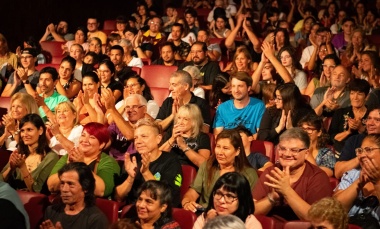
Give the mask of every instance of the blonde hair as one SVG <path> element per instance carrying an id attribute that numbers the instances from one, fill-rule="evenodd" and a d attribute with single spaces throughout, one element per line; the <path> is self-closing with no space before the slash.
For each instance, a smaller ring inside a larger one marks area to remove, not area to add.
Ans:
<path id="1" fill-rule="evenodd" d="M 254 69 L 251 69 L 252 57 L 247 48 L 243 46 L 241 46 L 237 48 L 235 53 L 233 57 L 233 60 L 231 68 L 232 71 L 238 71 L 238 69 L 235 62 L 238 55 L 242 53 L 249 61 L 247 65 L 247 67 L 250 71 Z"/>
<path id="2" fill-rule="evenodd" d="M 155 129 L 157 134 L 162 134 L 162 129 L 161 127 L 158 123 L 151 119 L 147 118 L 143 118 L 139 120 L 138 120 L 136 124 L 135 125 L 135 129 L 137 129 L 143 126 L 148 126 L 154 129 Z"/>
<path id="3" fill-rule="evenodd" d="M 337 200 L 331 197 L 326 197 L 312 204 L 308 212 L 308 217 L 310 221 L 320 222 L 324 221 L 328 221 L 332 226 L 333 224 L 334 229 L 347 229 L 348 227 L 348 216 L 344 208 L 341 203 Z"/>
<path id="4" fill-rule="evenodd" d="M 63 101 L 65 102 L 60 102 L 55 108 L 55 112 L 60 108 L 65 108 L 69 109 L 73 112 L 75 117 L 74 120 L 73 124 L 74 126 L 77 125 L 79 117 L 78 119 L 78 113 L 75 106 L 69 101 Z"/>
<path id="5" fill-rule="evenodd" d="M 19 100 L 26 108 L 28 114 L 36 114 L 40 115 L 39 109 L 37 104 L 34 98 L 30 95 L 26 93 L 18 92 L 11 97 L 10 108 L 10 110 L 14 101 Z"/>
<path id="6" fill-rule="evenodd" d="M 203 121 L 204 123 L 203 118 L 201 112 L 198 106 L 194 104 L 186 104 L 182 106 L 181 106 L 178 111 L 175 117 L 174 122 L 175 123 L 177 123 L 178 119 L 178 116 L 181 115 L 188 117 L 191 122 L 191 127 L 192 125 L 191 132 L 191 136 L 189 136 L 194 138 L 197 137 L 202 129 Z"/>

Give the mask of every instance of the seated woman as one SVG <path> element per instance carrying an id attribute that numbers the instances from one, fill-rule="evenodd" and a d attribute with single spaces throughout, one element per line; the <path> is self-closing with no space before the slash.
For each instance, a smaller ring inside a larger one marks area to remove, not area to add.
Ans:
<path id="1" fill-rule="evenodd" d="M 55 108 L 55 117 L 57 118 L 46 123 L 48 130 L 48 135 L 50 135 L 50 143 L 49 145 L 53 151 L 59 155 L 66 155 L 74 147 L 78 145 L 81 134 L 83 130 L 83 126 L 78 125 L 78 117 L 76 109 L 72 103 L 68 101 L 66 101 L 58 104 Z"/>
<path id="2" fill-rule="evenodd" d="M 345 173 L 342 178 L 336 189 L 333 197 L 341 203 L 348 214 L 349 217 L 360 214 L 368 215 L 374 217 L 376 222 L 378 222 L 378 198 L 377 196 L 380 191 L 379 183 L 380 177 L 377 175 L 379 170 L 380 160 L 380 135 L 371 135 L 366 136 L 363 140 L 360 148 L 356 148 L 355 150 L 360 166 Z M 374 228 L 378 228 L 380 226 L 374 224 Z M 366 220 L 362 220 L 363 224 Z"/>
<path id="3" fill-rule="evenodd" d="M 81 84 L 82 78 L 77 80 L 74 76 L 74 72 L 76 64 L 76 60 L 72 57 L 71 56 L 67 56 L 62 59 L 59 69 L 58 74 L 59 72 L 59 79 L 55 86 L 56 89 L 58 93 L 65 96 L 72 101 L 78 94 L 78 93 L 81 89 Z"/>
<path id="4" fill-rule="evenodd" d="M 211 32 L 211 35 L 216 38 L 226 38 L 231 32 L 231 31 L 228 27 L 228 20 L 225 15 L 222 14 L 216 15 L 215 14 L 213 19 L 215 19 L 209 24 L 211 24 L 210 28 Z"/>
<path id="5" fill-rule="evenodd" d="M 19 137 L 20 121 L 25 115 L 30 114 L 39 114 L 38 106 L 34 98 L 28 94 L 19 92 L 12 96 L 9 109 L 9 113 L 4 115 L 2 118 L 2 126 L 0 130 L 3 134 L 0 137 L 0 145 L 4 146 L 5 143 L 5 149 L 12 151 L 17 149 L 17 145 L 19 141 Z"/>
<path id="6" fill-rule="evenodd" d="M 1 172 L 0 180 L 7 182 L 15 189 L 25 189 L 31 192 L 35 192 L 49 194 L 48 190 L 46 188 L 46 181 L 51 171 L 59 159 L 57 154 L 56 154 L 48 147 L 48 140 L 46 137 L 46 128 L 42 119 L 38 114 L 28 114 L 22 118 L 19 125 L 20 131 L 20 138 L 18 148 L 10 156 L 8 164 L 3 169 Z"/>
<path id="7" fill-rule="evenodd" d="M 160 150 L 172 153 L 176 155 L 182 164 L 190 165 L 198 169 L 199 166 L 209 159 L 210 155 L 210 140 L 208 135 L 202 132 L 203 119 L 200 111 L 197 105 L 193 104 L 185 104 L 179 108 L 175 116 L 173 130 L 172 135 L 160 148 Z"/>
<path id="8" fill-rule="evenodd" d="M 170 186 L 160 181 L 152 180 L 148 180 L 142 184 L 137 193 L 138 198 L 134 207 L 127 212 L 126 217 L 130 219 L 131 222 L 137 222 L 141 226 L 138 228 L 161 228 L 180 229 L 180 225 L 172 219 L 172 205 L 173 198 L 171 193 Z M 127 227 L 130 228 L 135 228 L 133 227 Z"/>
<path id="9" fill-rule="evenodd" d="M 233 62 L 229 63 L 223 71 L 225 72 L 228 71 L 244 71 L 248 73 L 250 75 L 257 69 L 258 63 L 254 62 L 252 62 L 252 58 L 251 55 L 247 49 L 243 46 L 242 47 L 238 47 L 235 53 L 233 58 Z"/>
<path id="10" fill-rule="evenodd" d="M 341 203 L 334 198 L 330 197 L 326 197 L 311 205 L 311 206 L 308 212 L 308 217 L 313 227 L 314 228 L 318 228 L 323 227 L 321 228 L 340 229 L 348 229 L 348 216 L 346 212 Z"/>
<path id="11" fill-rule="evenodd" d="M 87 28 L 81 26 L 77 28 L 74 36 L 74 40 L 70 41 L 67 41 L 66 44 L 62 45 L 62 48 L 64 52 L 69 53 L 73 44 L 78 44 L 82 46 L 86 53 L 88 49 L 89 51 L 89 44 L 87 41 L 87 32 L 88 34 Z"/>
<path id="12" fill-rule="evenodd" d="M 201 165 L 199 169 L 196 177 L 189 189 L 186 193 L 182 201 L 182 208 L 195 212 L 198 207 L 207 207 L 214 185 L 219 177 L 228 172 L 236 172 L 240 173 L 246 177 L 250 185 L 250 189 L 252 189 L 257 181 L 258 177 L 256 171 L 250 165 L 246 157 L 243 144 L 239 132 L 235 130 L 227 130 L 225 129 L 217 136 L 216 141 L 215 154 L 213 154 L 209 160 Z M 199 197 L 199 204 L 196 202 Z"/>
<path id="13" fill-rule="evenodd" d="M 112 90 L 113 94 L 114 97 L 117 102 L 121 100 L 122 100 L 123 84 L 115 80 L 114 76 L 116 71 L 115 66 L 110 60 L 107 59 L 102 61 L 99 64 L 99 69 L 97 70 L 97 74 L 99 77 L 102 89 L 103 88 L 109 88 Z"/>
<path id="14" fill-rule="evenodd" d="M 304 97 L 301 95 L 300 91 L 296 85 L 292 83 L 287 83 L 277 87 L 274 94 L 276 105 L 275 107 L 271 107 L 266 110 L 261 121 L 260 127 L 257 138 L 258 140 L 271 141 L 276 145 L 278 143 L 279 137 L 285 130 L 290 129 L 297 126 L 299 120 L 306 115 L 311 113 L 314 114 L 314 111 L 306 101 Z"/>
<path id="15" fill-rule="evenodd" d="M 308 44 L 309 39 L 309 35 L 311 31 L 312 27 L 315 23 L 316 22 L 314 18 L 315 17 L 309 16 L 303 20 L 303 24 L 301 30 L 296 32 L 295 35 L 294 39 L 296 43 L 296 46 L 299 46 L 305 48 Z"/>
<path id="16" fill-rule="evenodd" d="M 217 180 L 212 190 L 212 196 L 210 196 L 208 205 L 204 212 L 199 216 L 194 224 L 193 229 L 202 229 L 207 221 L 219 215 L 227 215 L 231 214 L 236 216 L 240 218 L 244 223 L 245 221 L 246 228 L 254 228 L 261 229 L 262 227 L 260 222 L 256 218 L 253 214 L 254 212 L 254 206 L 252 194 L 249 182 L 244 176 L 236 172 L 227 172 Z"/>
<path id="17" fill-rule="evenodd" d="M 368 110 L 365 105 L 366 99 L 370 89 L 370 84 L 365 80 L 359 79 L 355 79 L 350 81 L 349 85 L 350 95 L 350 101 L 351 105 L 345 108 L 341 108 L 335 111 L 331 121 L 332 124 L 329 129 L 329 134 L 335 150 L 338 152 L 341 152 L 345 142 L 349 137 L 360 133 L 364 133 L 366 129 L 365 123 L 368 115 Z"/>
<path id="18" fill-rule="evenodd" d="M 109 135 L 107 127 L 102 124 L 92 122 L 85 125 L 79 140 L 79 145 L 60 158 L 60 159 L 54 167 L 47 182 L 49 190 L 52 192 L 58 192 L 60 188 L 60 181 L 58 175 L 58 170 L 62 168 L 66 164 L 72 162 L 83 162 L 89 166 L 93 172 L 96 184 L 94 196 L 101 197 L 106 197 L 110 196 L 114 188 L 114 177 L 119 175 L 120 169 L 119 165 L 113 158 L 102 152 L 104 148 L 109 141 Z"/>
<path id="19" fill-rule="evenodd" d="M 340 65 L 340 59 L 334 54 L 327 54 L 329 55 L 325 55 L 325 56 L 321 62 L 321 64 L 318 64 L 321 56 L 320 54 L 319 57 L 317 61 L 317 65 L 314 72 L 317 74 L 317 77 L 313 77 L 311 81 L 309 83 L 304 94 L 305 95 L 309 96 L 310 98 L 313 96 L 314 92 L 317 88 L 326 86 L 330 86 L 331 75 L 333 70 L 336 66 Z M 320 48 L 323 48 L 322 44 Z"/>
<path id="20" fill-rule="evenodd" d="M 231 84 L 229 79 L 230 75 L 224 72 L 217 75 L 216 76 L 213 83 L 212 89 L 210 93 L 209 100 L 209 104 L 212 109 L 216 109 L 218 105 L 230 99 L 231 99 Z"/>
<path id="21" fill-rule="evenodd" d="M 203 76 L 202 76 L 198 67 L 189 65 L 189 66 L 184 67 L 183 70 L 188 72 L 191 76 L 192 77 L 193 87 L 189 89 L 194 95 L 199 97 L 205 99 L 205 93 L 204 89 L 199 86 L 203 84 Z"/>
<path id="22" fill-rule="evenodd" d="M 132 67 L 137 67 L 142 68 L 143 64 L 144 65 L 141 59 L 142 58 L 138 58 L 132 55 L 132 51 L 134 50 L 133 44 L 129 40 L 125 39 L 121 39 L 119 43 L 120 46 L 123 47 L 124 53 L 124 62 L 127 66 Z"/>
<path id="23" fill-rule="evenodd" d="M 329 137 L 325 130 L 323 126 L 323 122 L 322 118 L 314 114 L 309 114 L 304 117 L 298 122 L 298 126 L 302 129 L 308 134 L 310 138 L 310 142 L 309 155 L 307 159 L 309 162 L 320 167 L 330 177 L 332 177 L 336 160 L 335 156 L 333 152 L 327 145 L 328 141 L 329 141 Z"/>
<path id="24" fill-rule="evenodd" d="M 109 58 L 107 55 L 103 54 L 102 43 L 102 41 L 97 37 L 93 37 L 88 40 L 89 46 L 88 50 L 87 54 L 88 53 L 92 52 L 96 54 L 96 58 L 98 62 L 100 62 L 106 59 L 110 59 Z M 87 64 L 91 64 L 90 63 L 86 62 L 86 60 L 83 61 Z"/>
<path id="25" fill-rule="evenodd" d="M 135 147 L 138 152 L 135 156 L 131 157 L 129 153 L 125 153 L 125 157 L 124 168 L 120 177 L 120 184 L 115 189 L 115 199 L 118 201 L 123 201 L 127 198 L 127 203 L 132 203 L 137 201 L 139 197 L 137 190 L 144 182 L 152 180 L 159 180 L 167 183 L 171 190 L 173 199 L 172 202 L 174 208 L 180 205 L 180 189 L 182 178 L 182 170 L 180 162 L 174 154 L 163 152 L 158 148 L 162 138 L 160 126 L 150 119 L 144 118 L 138 121 L 135 126 L 134 136 L 135 142 Z"/>

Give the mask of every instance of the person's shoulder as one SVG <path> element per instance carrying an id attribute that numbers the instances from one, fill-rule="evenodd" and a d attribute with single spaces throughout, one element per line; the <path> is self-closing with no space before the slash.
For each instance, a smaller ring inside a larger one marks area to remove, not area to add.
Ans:
<path id="1" fill-rule="evenodd" d="M 46 155 L 44 159 L 48 159 L 57 160 L 59 159 L 59 156 L 53 151 L 49 151 Z"/>
<path id="2" fill-rule="evenodd" d="M 325 87 L 320 87 L 316 89 L 315 90 L 314 94 L 312 95 L 320 94 L 324 94 L 327 90 L 329 87 L 327 86 L 323 86 Z"/>
<path id="3" fill-rule="evenodd" d="M 305 160 L 305 170 L 302 176 L 313 177 L 326 177 L 328 178 L 326 173 L 320 168 L 316 165 L 310 163 L 309 161 Z"/>
<path id="4" fill-rule="evenodd" d="M 250 97 L 250 100 L 249 105 L 253 106 L 251 105 L 265 106 L 265 103 L 264 105 L 263 101 L 253 97 Z"/>

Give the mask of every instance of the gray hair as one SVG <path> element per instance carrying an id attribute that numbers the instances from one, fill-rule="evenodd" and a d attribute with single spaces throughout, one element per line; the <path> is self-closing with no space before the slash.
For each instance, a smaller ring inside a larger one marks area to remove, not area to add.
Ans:
<path id="1" fill-rule="evenodd" d="M 296 128 L 292 128 L 286 131 L 280 135 L 279 140 L 280 142 L 286 140 L 293 139 L 297 139 L 303 142 L 305 148 L 309 148 L 310 146 L 310 139 L 308 135 L 305 131 L 298 127 Z"/>
<path id="2" fill-rule="evenodd" d="M 131 41 L 128 40 L 124 38 L 122 38 L 121 40 L 120 38 L 119 45 L 121 46 L 125 45 L 127 47 L 131 47 L 132 45 Z"/>
<path id="3" fill-rule="evenodd" d="M 137 99 L 138 100 L 140 105 L 148 106 L 147 105 L 147 101 L 142 95 L 138 94 L 133 94 L 129 95 L 126 99 L 125 97 L 124 103 L 126 104 L 128 100 L 135 99 Z"/>
<path id="4" fill-rule="evenodd" d="M 231 229 L 229 228 L 238 229 L 244 229 L 246 228 L 244 223 L 241 219 L 234 215 L 220 215 L 208 221 L 204 227 L 204 229 Z"/>
<path id="5" fill-rule="evenodd" d="M 203 78 L 200 71 L 198 67 L 189 65 L 189 66 L 184 67 L 183 70 L 188 72 L 191 76 L 194 79 L 198 80 L 199 84 L 201 84 L 203 82 Z"/>
<path id="6" fill-rule="evenodd" d="M 180 83 L 183 84 L 188 84 L 189 86 L 189 91 L 192 86 L 193 86 L 192 79 L 191 75 L 187 72 L 183 70 L 177 70 L 177 71 L 172 73 L 171 78 L 174 77 L 180 77 Z"/>

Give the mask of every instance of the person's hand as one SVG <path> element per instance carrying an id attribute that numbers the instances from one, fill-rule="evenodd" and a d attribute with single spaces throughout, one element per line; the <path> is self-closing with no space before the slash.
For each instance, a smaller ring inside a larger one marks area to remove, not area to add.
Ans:
<path id="1" fill-rule="evenodd" d="M 132 159 L 129 152 L 125 153 L 125 158 L 124 163 L 125 169 L 128 174 L 131 178 L 135 178 L 138 170 L 137 165 L 136 157 L 133 156 Z"/>
<path id="2" fill-rule="evenodd" d="M 320 86 L 322 87 L 327 85 L 328 83 L 327 77 L 326 76 L 322 70 L 322 72 L 320 78 Z"/>
<path id="3" fill-rule="evenodd" d="M 123 99 L 125 100 L 130 94 L 130 92 L 129 87 L 124 87 L 123 90 Z"/>
<path id="4" fill-rule="evenodd" d="M 236 26 L 238 27 L 242 26 L 243 22 L 245 19 L 245 15 L 243 14 L 239 14 L 237 18 L 237 21 Z"/>
<path id="5" fill-rule="evenodd" d="M 5 127 L 6 130 L 12 133 L 16 131 L 16 120 L 12 118 L 10 114 L 9 113 L 4 115 L 3 115 L 2 119 L 2 123 Z"/>
<path id="6" fill-rule="evenodd" d="M 172 18 L 170 19 L 173 23 L 177 20 L 178 14 L 177 10 L 175 9 L 174 8 Z"/>
<path id="7" fill-rule="evenodd" d="M 101 101 L 101 98 L 99 94 L 98 93 L 94 93 L 93 99 L 94 103 L 94 108 L 96 112 L 96 113 L 100 114 L 100 113 L 104 114 L 105 112 L 104 108 L 106 109 L 103 105 Z"/>
<path id="8" fill-rule="evenodd" d="M 46 122 L 46 126 L 49 131 L 50 129 L 51 134 L 55 136 L 59 135 L 57 134 L 61 134 L 61 133 L 59 129 L 59 124 L 55 121 L 57 120 L 52 120 L 50 118 L 48 122 Z"/>
<path id="9" fill-rule="evenodd" d="M 196 40 L 192 40 L 194 39 L 190 36 L 189 39 L 189 43 L 191 47 L 195 41 Z"/>
<path id="10" fill-rule="evenodd" d="M 84 94 L 81 89 L 78 94 L 76 99 L 74 100 L 74 104 L 76 103 L 77 110 L 79 111 L 84 105 Z"/>
<path id="11" fill-rule="evenodd" d="M 177 114 L 178 110 L 180 106 L 179 104 L 179 100 L 178 97 L 174 97 L 176 98 L 173 98 L 172 110 L 172 114 L 174 115 Z"/>
<path id="12" fill-rule="evenodd" d="M 46 105 L 44 101 L 44 94 L 43 92 L 41 97 L 37 92 L 36 92 L 34 96 L 34 98 L 36 102 L 39 107 Z"/>
<path id="13" fill-rule="evenodd" d="M 332 100 L 333 98 L 334 92 L 335 94 L 336 88 L 334 87 L 329 87 L 326 91 L 324 95 L 323 101 L 324 100 Z"/>
<path id="14" fill-rule="evenodd" d="M 277 129 L 276 132 L 279 133 L 286 127 L 286 121 L 287 117 L 285 113 L 285 110 L 282 110 L 282 114 L 280 120 L 280 121 L 276 129 Z"/>
<path id="15" fill-rule="evenodd" d="M 319 45 L 313 38 L 312 40 L 309 36 L 309 40 L 311 44 L 311 46 L 312 44 L 315 49 L 319 49 Z"/>
<path id="16" fill-rule="evenodd" d="M 330 99 L 327 99 L 325 103 L 325 105 L 328 109 L 332 111 L 337 109 L 341 106 L 335 101 Z"/>
<path id="17" fill-rule="evenodd" d="M 198 210 L 196 209 L 202 207 L 202 206 L 198 204 L 194 201 L 189 201 L 191 202 L 188 202 L 183 205 L 183 209 L 194 212 L 194 213 Z"/>
<path id="18" fill-rule="evenodd" d="M 50 23 L 48 26 L 49 31 L 51 32 L 55 31 L 56 27 L 53 23 Z"/>
<path id="19" fill-rule="evenodd" d="M 268 58 L 265 56 L 264 52 L 262 52 L 261 55 L 261 62 L 265 63 L 264 64 L 269 62 Z"/>
<path id="20" fill-rule="evenodd" d="M 149 171 L 150 159 L 151 155 L 150 151 L 149 153 L 145 153 L 141 154 L 142 160 L 141 159 L 142 165 L 140 169 L 140 172 L 143 174 Z"/>
<path id="21" fill-rule="evenodd" d="M 17 149 L 13 151 L 10 156 L 8 160 L 10 167 L 11 170 L 14 170 L 17 166 L 16 167 L 17 159 L 18 150 Z"/>
<path id="22" fill-rule="evenodd" d="M 331 32 L 328 32 L 326 36 L 326 45 L 330 45 L 331 44 L 332 36 Z"/>
<path id="23" fill-rule="evenodd" d="M 364 184 L 369 181 L 370 182 L 374 184 L 379 184 L 380 178 L 380 173 L 379 164 L 373 159 L 367 157 L 365 158 L 361 158 L 361 162 L 362 161 L 360 164 L 362 169 L 361 174 L 361 176 L 363 172 L 363 178 L 361 177 L 359 179 L 362 178 L 362 181 Z"/>
<path id="24" fill-rule="evenodd" d="M 286 120 L 286 129 L 290 129 L 293 128 L 291 114 L 291 110 L 289 110 L 288 113 Z"/>
<path id="25" fill-rule="evenodd" d="M 217 211 L 214 209 L 210 209 L 206 214 L 206 220 L 210 220 L 214 218 L 218 215 Z"/>
<path id="26" fill-rule="evenodd" d="M 102 88 L 101 91 L 101 96 L 104 101 L 105 108 L 108 110 L 108 109 L 112 109 L 115 108 L 115 99 L 111 90 L 111 89 Z"/>
<path id="27" fill-rule="evenodd" d="M 60 222 L 58 221 L 55 225 L 51 222 L 52 221 L 48 219 L 48 220 L 42 222 L 41 226 L 40 224 L 40 229 L 63 229 L 63 228 Z"/>
<path id="28" fill-rule="evenodd" d="M 28 78 L 28 74 L 27 76 L 28 71 L 27 69 L 21 68 L 17 68 L 17 74 L 19 77 L 21 81 L 26 81 Z"/>
<path id="29" fill-rule="evenodd" d="M 68 154 L 69 154 L 68 156 L 69 162 L 84 162 L 84 153 L 80 151 L 77 147 L 75 147 L 69 151 Z"/>
<path id="30" fill-rule="evenodd" d="M 352 118 L 348 117 L 347 119 L 349 128 L 351 130 L 358 130 L 361 124 L 361 120 L 359 120 Z"/>
<path id="31" fill-rule="evenodd" d="M 265 181 L 264 184 L 274 189 L 274 191 L 282 195 L 283 195 L 288 191 L 292 189 L 290 185 L 290 170 L 289 166 L 286 166 L 282 171 L 278 168 L 276 167 L 267 174 L 266 177 L 269 181 L 270 182 Z"/>
<path id="32" fill-rule="evenodd" d="M 16 149 L 12 154 L 13 154 L 13 159 L 12 159 L 14 166 L 14 167 L 21 168 L 24 164 L 25 166 L 25 160 L 26 158 L 24 154 L 20 154 Z"/>
<path id="33" fill-rule="evenodd" d="M 274 56 L 275 51 L 274 49 L 274 45 L 271 45 L 269 42 L 265 41 L 262 44 L 261 49 L 264 54 L 267 58 L 269 58 L 273 56 Z"/>
<path id="34" fill-rule="evenodd" d="M 18 46 L 16 49 L 15 54 L 19 57 L 21 57 L 21 53 L 22 55 L 21 50 L 21 46 Z"/>

